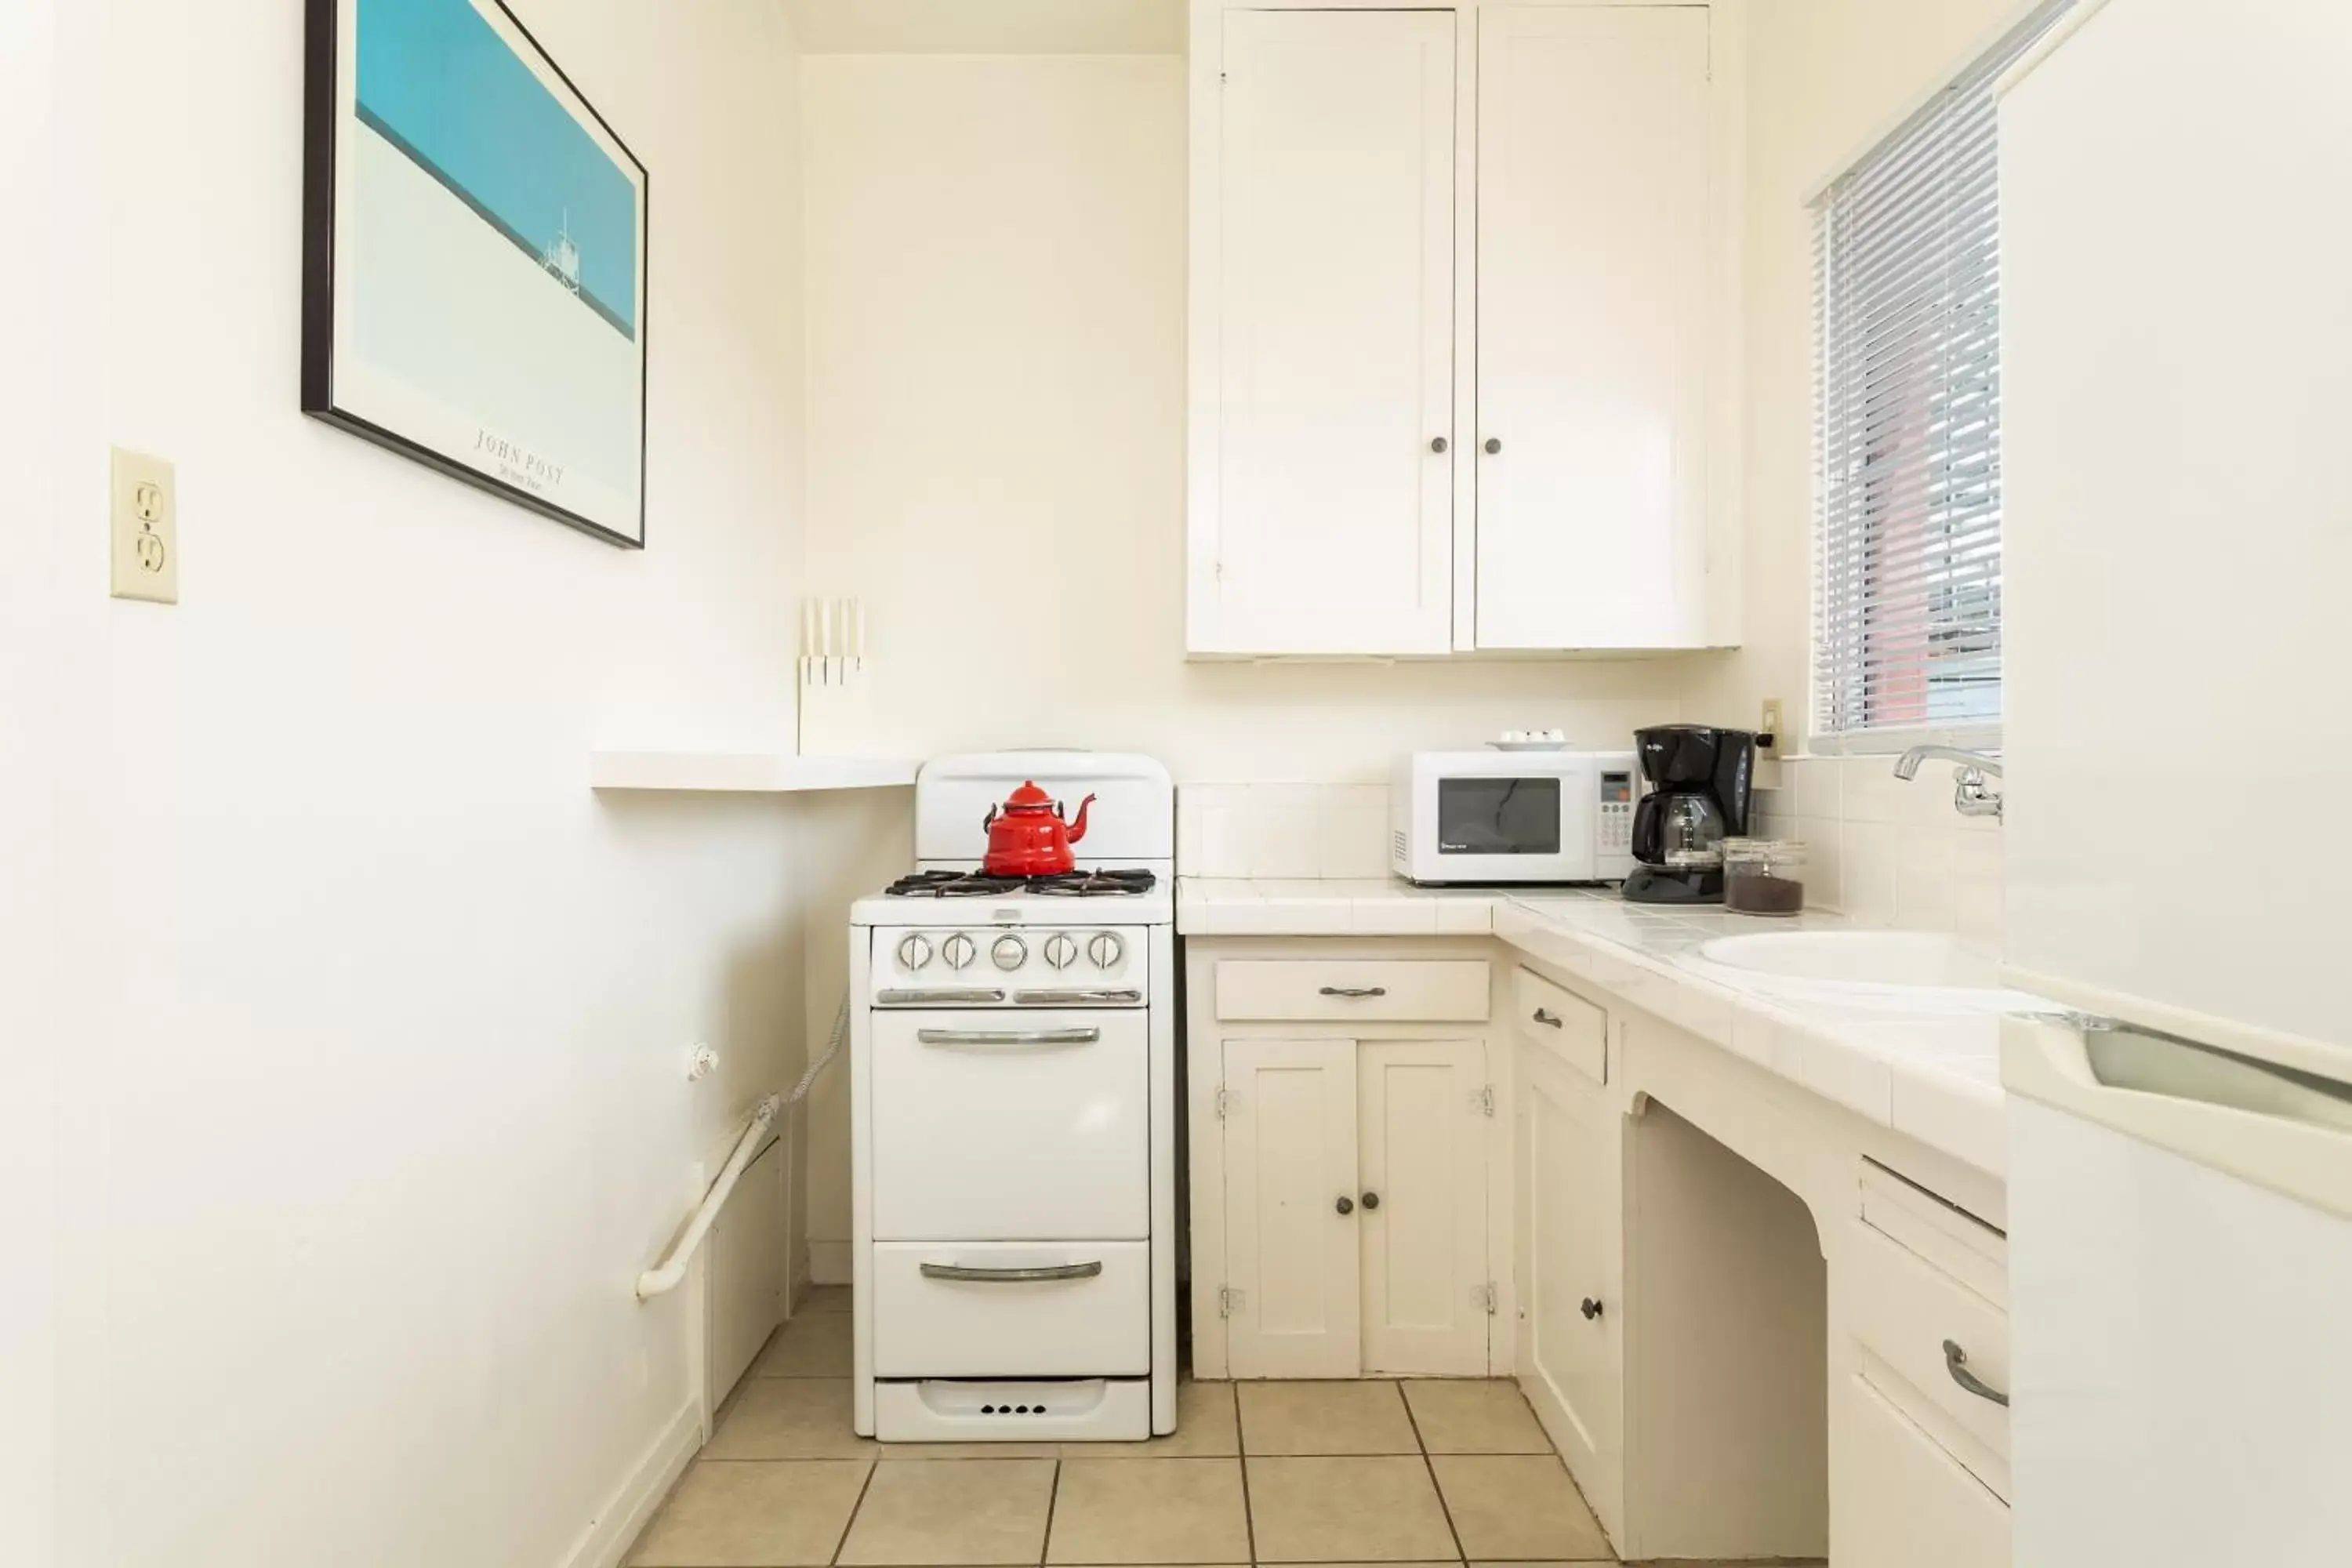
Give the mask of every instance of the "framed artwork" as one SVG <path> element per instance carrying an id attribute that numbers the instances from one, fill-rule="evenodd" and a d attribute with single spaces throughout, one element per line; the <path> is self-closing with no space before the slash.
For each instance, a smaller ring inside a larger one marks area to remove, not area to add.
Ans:
<path id="1" fill-rule="evenodd" d="M 499 0 L 308 0 L 302 407 L 305 412 L 614 543 L 645 545 L 646 333 L 648 177 L 644 167 Z"/>

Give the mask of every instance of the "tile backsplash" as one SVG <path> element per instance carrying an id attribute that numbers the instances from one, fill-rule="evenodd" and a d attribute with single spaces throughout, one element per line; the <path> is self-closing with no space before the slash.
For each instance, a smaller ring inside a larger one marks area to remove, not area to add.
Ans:
<path id="1" fill-rule="evenodd" d="M 1798 839 L 1809 846 L 1808 902 L 1866 926 L 1954 931 L 1971 941 L 1997 945 L 2002 938 L 2003 898 L 2000 827 L 1996 819 L 1962 817 L 1953 809 L 1950 764 L 1931 763 L 1908 784 L 1894 777 L 1891 756 L 1791 758 L 1779 763 L 1779 787 L 1759 790 L 1756 831 L 1759 836 Z M 1387 876 L 1387 784 L 1204 784 L 1182 785 L 1178 792 L 1178 863 L 1184 876 L 1283 879 L 1369 879 Z"/>
<path id="2" fill-rule="evenodd" d="M 1759 836 L 1798 839 L 1809 846 L 1808 901 L 1867 926 L 1954 931 L 1973 942 L 1998 945 L 2003 934 L 2002 841 L 1998 819 L 1962 817 L 1953 807 L 1952 765 L 1930 763 L 1910 783 L 1895 778 L 1891 756 L 1787 758 L 1780 763 L 1780 787 L 1758 792 Z"/>

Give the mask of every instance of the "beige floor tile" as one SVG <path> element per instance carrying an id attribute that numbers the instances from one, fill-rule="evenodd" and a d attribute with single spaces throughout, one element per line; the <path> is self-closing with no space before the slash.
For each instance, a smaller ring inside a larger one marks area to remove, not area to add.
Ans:
<path id="1" fill-rule="evenodd" d="M 751 1378 L 743 1379 L 722 1415 L 705 1455 L 719 1459 L 781 1459 L 873 1458 L 880 1455 L 880 1446 L 855 1435 L 852 1423 L 852 1384 L 845 1378 Z"/>
<path id="2" fill-rule="evenodd" d="M 1303 1382 L 1299 1383 L 1244 1383 L 1236 1385 L 1244 1451 L 1253 1455 L 1417 1455 L 1421 1449 L 1396 1384 L 1389 1382 Z"/>
<path id="3" fill-rule="evenodd" d="M 641 1568 L 764 1568 L 831 1563 L 872 1468 L 866 1460 L 756 1462 L 698 1460 L 687 1472 L 636 1544 L 630 1562 Z"/>
<path id="4" fill-rule="evenodd" d="M 1613 1556 L 1607 1542 L 1561 1462 L 1550 1456 L 1433 1456 L 1431 1463 L 1465 1553 L 1474 1559 L 1605 1561 Z"/>
<path id="5" fill-rule="evenodd" d="M 1055 1564 L 1213 1563 L 1248 1561 L 1250 1546 L 1240 1461 L 1228 1458 L 1192 1458 L 1138 1463 L 1127 1460 L 1066 1459 L 1062 1462 L 1045 1562 Z"/>
<path id="6" fill-rule="evenodd" d="M 1178 1385 L 1178 1430 L 1172 1435 L 1142 1442 L 1066 1444 L 1060 1450 L 1064 1458 L 1147 1458 L 1229 1457 L 1240 1453 L 1233 1384 L 1184 1382 Z"/>
<path id="7" fill-rule="evenodd" d="M 839 1285 L 812 1286 L 799 1307 L 799 1315 L 820 1314 L 845 1314 L 851 1311 L 853 1300 L 851 1287 Z"/>
<path id="8" fill-rule="evenodd" d="M 751 1375 L 761 1377 L 847 1377 L 853 1370 L 853 1318 L 845 1314 L 814 1313 L 798 1316 L 779 1329 L 751 1367 Z"/>
<path id="9" fill-rule="evenodd" d="M 1553 1448 L 1517 1384 L 1502 1381 L 1410 1381 L 1402 1385 L 1423 1446 L 1429 1454 L 1550 1454 Z"/>
<path id="10" fill-rule="evenodd" d="M 1454 1558 L 1457 1546 L 1423 1459 L 1418 1457 L 1253 1458 L 1248 1460 L 1249 1505 L 1259 1563 L 1426 1561 Z"/>
<path id="11" fill-rule="evenodd" d="M 878 1463 L 837 1561 L 845 1564 L 961 1565 L 1036 1563 L 1041 1558 L 1053 1496 L 1055 1466 L 1052 1460 L 899 1460 L 886 1458 Z"/>

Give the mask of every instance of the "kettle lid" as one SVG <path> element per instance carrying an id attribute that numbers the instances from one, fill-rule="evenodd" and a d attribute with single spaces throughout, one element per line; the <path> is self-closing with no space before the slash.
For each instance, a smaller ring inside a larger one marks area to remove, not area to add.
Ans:
<path id="1" fill-rule="evenodd" d="M 1009 794 L 1004 804 L 1008 808 L 1020 807 L 1038 808 L 1052 805 L 1054 797 L 1033 780 L 1028 780 Z"/>

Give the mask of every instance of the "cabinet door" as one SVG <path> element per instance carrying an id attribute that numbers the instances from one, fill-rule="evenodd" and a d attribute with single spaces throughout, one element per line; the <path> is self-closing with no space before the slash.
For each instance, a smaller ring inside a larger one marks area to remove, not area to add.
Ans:
<path id="1" fill-rule="evenodd" d="M 1491 1123 L 1477 1101 L 1486 1079 L 1481 1041 L 1365 1041 L 1359 1057 L 1363 1370 L 1369 1373 L 1483 1376 L 1487 1371 L 1486 1152 Z"/>
<path id="2" fill-rule="evenodd" d="M 1904 1415 L 1860 1377 L 1853 1377 L 1835 1394 L 1844 1402 L 1845 1439 L 1838 1487 L 1842 1499 L 1831 1550 L 1839 1568 L 2001 1568 L 2010 1562 L 2010 1510 Z"/>
<path id="3" fill-rule="evenodd" d="M 1622 1194 L 1601 1089 L 1542 1048 L 1522 1046 L 1517 1051 L 1518 1142 L 1515 1186 L 1518 1235 L 1518 1291 L 1523 1318 L 1517 1368 L 1524 1388 L 1572 1470 L 1588 1478 L 1604 1475 L 1615 1465 L 1622 1440 L 1622 1321 L 1614 1214 Z"/>
<path id="4" fill-rule="evenodd" d="M 1236 1293 L 1228 1327 L 1230 1373 L 1236 1378 L 1352 1378 L 1361 1371 L 1358 1227 L 1354 1215 L 1338 1213 L 1338 1200 L 1358 1193 L 1356 1043 L 1351 1039 L 1280 1040 L 1233 1039 L 1223 1044 L 1225 1199 L 1228 1289 Z"/>
<path id="5" fill-rule="evenodd" d="M 1451 12 L 1223 12 L 1221 78 L 1194 112 L 1213 119 L 1195 142 L 1190 646 L 1196 653 L 1441 653 L 1451 648 L 1452 455 L 1431 447 L 1453 433 L 1454 127 L 1454 20 Z"/>
<path id="6" fill-rule="evenodd" d="M 1476 646 L 1494 648 L 1685 647 L 1706 637 L 1709 349 L 1714 334 L 1708 9 L 1702 6 L 1528 6 L 1481 8 L 1478 127 Z"/>

